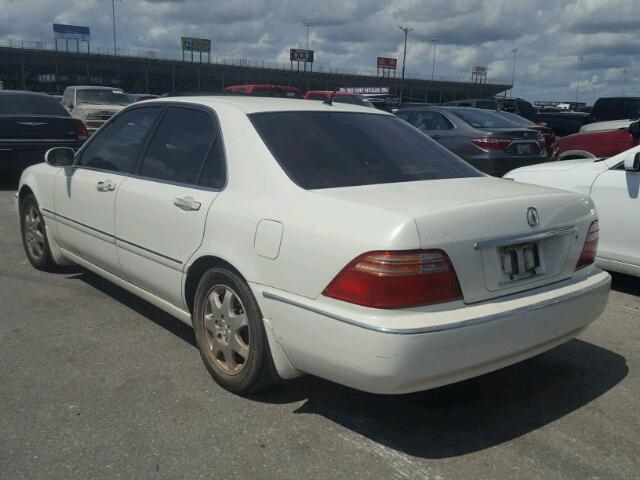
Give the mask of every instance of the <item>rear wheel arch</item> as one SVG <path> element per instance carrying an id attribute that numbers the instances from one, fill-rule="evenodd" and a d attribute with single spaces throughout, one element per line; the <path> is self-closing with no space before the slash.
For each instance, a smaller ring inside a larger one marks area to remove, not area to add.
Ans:
<path id="1" fill-rule="evenodd" d="M 27 195 L 32 194 L 35 198 L 35 194 L 31 188 L 27 185 L 24 185 L 20 188 L 19 193 L 19 204 L 21 204 L 24 199 Z"/>
<path id="2" fill-rule="evenodd" d="M 195 295 L 200 280 L 206 271 L 212 268 L 224 268 L 236 274 L 246 283 L 248 283 L 244 276 L 240 272 L 239 270 L 230 263 L 222 258 L 211 255 L 207 255 L 201 257 L 194 261 L 188 269 L 184 288 L 184 296 L 189 312 L 193 314 Z"/>

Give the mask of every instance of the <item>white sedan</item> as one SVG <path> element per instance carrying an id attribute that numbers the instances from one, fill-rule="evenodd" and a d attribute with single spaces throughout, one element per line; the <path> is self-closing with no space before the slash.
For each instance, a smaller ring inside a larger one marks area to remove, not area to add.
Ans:
<path id="1" fill-rule="evenodd" d="M 25 170 L 16 197 L 26 255 L 37 269 L 73 262 L 101 275 L 193 326 L 203 361 L 216 382 L 233 392 L 250 393 L 275 381 L 308 373 L 369 392 L 396 393 L 419 391 L 476 376 L 526 359 L 575 337 L 602 313 L 609 293 L 610 277 L 593 264 L 598 232 L 596 211 L 587 195 L 579 195 L 485 176 L 396 116 L 353 105 L 263 98 L 210 96 L 152 100 L 131 105 L 110 120 L 77 152 L 60 148 L 47 151 L 46 162 Z"/>
<path id="2" fill-rule="evenodd" d="M 599 213 L 601 236 L 597 252 L 596 263 L 604 269 L 636 276 L 640 276 L 640 246 L 638 242 L 640 235 L 640 199 L 639 195 L 640 177 L 640 147 L 635 147 L 608 159 L 582 159 L 542 164 L 520 168 L 507 173 L 504 177 L 523 182 L 568 190 L 591 196 Z"/>

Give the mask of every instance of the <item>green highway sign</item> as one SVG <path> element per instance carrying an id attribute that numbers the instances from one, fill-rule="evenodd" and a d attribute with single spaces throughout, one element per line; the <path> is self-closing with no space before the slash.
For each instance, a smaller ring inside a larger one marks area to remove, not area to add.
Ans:
<path id="1" fill-rule="evenodd" d="M 181 43 L 183 52 L 184 51 L 200 52 L 211 53 L 211 40 L 191 37 L 181 37 Z"/>

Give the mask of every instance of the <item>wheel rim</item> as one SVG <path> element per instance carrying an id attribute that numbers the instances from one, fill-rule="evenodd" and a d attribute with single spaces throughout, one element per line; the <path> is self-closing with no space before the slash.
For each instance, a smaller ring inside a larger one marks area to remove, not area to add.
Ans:
<path id="1" fill-rule="evenodd" d="M 30 255 L 36 260 L 41 258 L 44 252 L 45 243 L 44 242 L 44 231 L 42 218 L 41 216 L 34 206 L 30 205 L 25 209 L 24 224 L 24 229 L 25 243 Z"/>
<path id="2" fill-rule="evenodd" d="M 246 366 L 250 350 L 249 341 L 249 326 L 246 311 L 238 295 L 230 287 L 223 285 L 216 285 L 210 289 L 207 295 L 204 308 L 204 331 L 206 340 L 205 345 L 212 358 L 214 367 L 228 375 L 235 375 L 241 372 Z"/>

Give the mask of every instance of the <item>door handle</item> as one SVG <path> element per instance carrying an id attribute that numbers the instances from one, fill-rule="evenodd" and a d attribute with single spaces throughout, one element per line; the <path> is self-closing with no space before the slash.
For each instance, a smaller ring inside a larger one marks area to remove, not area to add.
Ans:
<path id="1" fill-rule="evenodd" d="M 173 204 L 179 208 L 185 211 L 196 211 L 200 209 L 202 203 L 195 201 L 192 197 L 188 196 L 181 198 L 179 197 L 174 199 Z"/>
<path id="2" fill-rule="evenodd" d="M 116 186 L 116 184 L 109 180 L 105 181 L 101 181 L 97 182 L 96 187 L 97 190 L 101 192 L 106 192 L 115 190 Z"/>
<path id="3" fill-rule="evenodd" d="M 441 135 L 435 134 L 430 137 L 434 140 L 439 140 L 441 137 Z"/>

